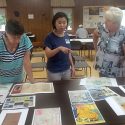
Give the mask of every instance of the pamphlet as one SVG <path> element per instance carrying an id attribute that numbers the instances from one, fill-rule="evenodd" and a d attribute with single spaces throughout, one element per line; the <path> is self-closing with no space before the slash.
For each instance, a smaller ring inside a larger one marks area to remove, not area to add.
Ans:
<path id="1" fill-rule="evenodd" d="M 3 105 L 2 109 L 17 109 L 22 108 L 35 107 L 35 96 L 20 96 L 16 97 L 10 97 L 6 98 L 6 99 Z"/>

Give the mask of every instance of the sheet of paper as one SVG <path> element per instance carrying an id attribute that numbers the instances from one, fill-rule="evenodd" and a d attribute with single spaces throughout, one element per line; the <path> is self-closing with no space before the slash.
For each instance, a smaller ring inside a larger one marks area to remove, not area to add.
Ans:
<path id="1" fill-rule="evenodd" d="M 24 108 L 31 107 L 35 107 L 35 96 L 20 96 L 18 97 L 10 97 L 6 98 L 6 99 L 4 103 L 2 109 L 15 109 Z"/>
<path id="2" fill-rule="evenodd" d="M 92 86 L 88 88 L 88 90 L 90 93 L 94 101 L 98 101 L 103 100 L 107 97 L 113 96 L 117 96 L 119 95 L 107 87 L 96 87 Z"/>
<path id="3" fill-rule="evenodd" d="M 18 109 L 16 110 L 2 110 L 1 114 L 0 115 L 0 125 L 25 125 L 26 117 L 27 117 L 28 109 Z"/>
<path id="4" fill-rule="evenodd" d="M 14 95 L 12 96 L 17 95 L 27 95 L 31 94 L 44 93 L 54 93 L 54 90 L 53 83 L 49 83 L 40 82 L 32 84 L 30 83 L 17 84 L 12 88 L 12 92 L 11 90 L 10 95 Z"/>
<path id="5" fill-rule="evenodd" d="M 61 115 L 60 108 L 45 108 L 41 109 L 36 109 L 34 110 L 34 114 L 33 118 L 32 125 L 62 125 L 61 119 Z"/>
<path id="6" fill-rule="evenodd" d="M 115 78 L 110 78 L 102 77 L 98 78 L 94 77 L 90 77 L 82 79 L 81 78 L 80 85 L 91 86 L 91 85 L 98 86 L 118 86 L 117 82 Z"/>
<path id="7" fill-rule="evenodd" d="M 125 94 L 125 86 L 119 86 L 119 87 Z"/>
<path id="8" fill-rule="evenodd" d="M 78 103 L 76 104 L 81 103 L 92 103 L 93 102 L 90 94 L 88 90 L 77 90 L 73 91 L 68 91 L 69 96 L 71 104 L 75 104 Z"/>
<path id="9" fill-rule="evenodd" d="M 114 96 L 106 98 L 106 100 L 107 102 L 114 111 L 118 116 L 123 115 L 125 115 L 125 97 L 117 96 Z"/>
<path id="10" fill-rule="evenodd" d="M 5 83 L 7 84 L 0 84 L 0 104 L 4 102 L 5 99 L 8 94 L 10 89 L 13 84 L 14 83 L 7 83 L 9 84 Z"/>

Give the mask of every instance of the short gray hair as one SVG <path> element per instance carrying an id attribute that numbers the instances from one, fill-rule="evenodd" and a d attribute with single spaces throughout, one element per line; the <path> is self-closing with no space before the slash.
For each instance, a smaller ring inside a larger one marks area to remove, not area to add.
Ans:
<path id="1" fill-rule="evenodd" d="M 121 9 L 116 7 L 110 7 L 105 13 L 105 19 L 107 19 L 113 22 L 115 22 L 119 24 L 120 25 L 123 17 L 123 13 Z"/>

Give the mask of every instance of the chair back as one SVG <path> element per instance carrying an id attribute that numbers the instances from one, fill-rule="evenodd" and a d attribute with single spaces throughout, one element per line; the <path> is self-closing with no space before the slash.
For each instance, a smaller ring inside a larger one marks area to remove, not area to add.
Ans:
<path id="1" fill-rule="evenodd" d="M 81 50 L 82 48 L 82 43 L 79 41 L 70 41 L 72 51 L 73 50 Z"/>

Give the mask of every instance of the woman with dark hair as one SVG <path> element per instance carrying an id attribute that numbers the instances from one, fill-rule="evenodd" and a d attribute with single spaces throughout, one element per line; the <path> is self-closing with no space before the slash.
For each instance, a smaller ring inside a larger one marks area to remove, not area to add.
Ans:
<path id="1" fill-rule="evenodd" d="M 55 14 L 52 20 L 52 24 L 53 30 L 51 33 L 49 33 L 45 40 L 44 44 L 45 46 L 45 52 L 48 59 L 47 64 L 47 70 L 48 80 L 51 81 L 62 80 L 66 80 L 70 79 L 71 75 L 74 76 L 75 71 L 71 55 L 71 50 L 70 41 L 69 37 L 65 31 L 66 31 L 68 24 L 68 18 L 66 14 L 62 12 L 59 12 Z"/>
<path id="2" fill-rule="evenodd" d="M 29 38 L 24 33 L 24 27 L 18 21 L 14 20 L 8 20 L 6 25 L 5 28 L 5 33 L 0 39 L 0 83 L 4 83 L 2 84 L 9 83 L 19 83 L 23 82 L 24 78 L 24 70 L 23 70 L 24 68 L 28 76 L 30 82 L 32 83 L 34 82 L 31 65 L 30 60 L 30 49 L 33 47 L 31 42 Z"/>

